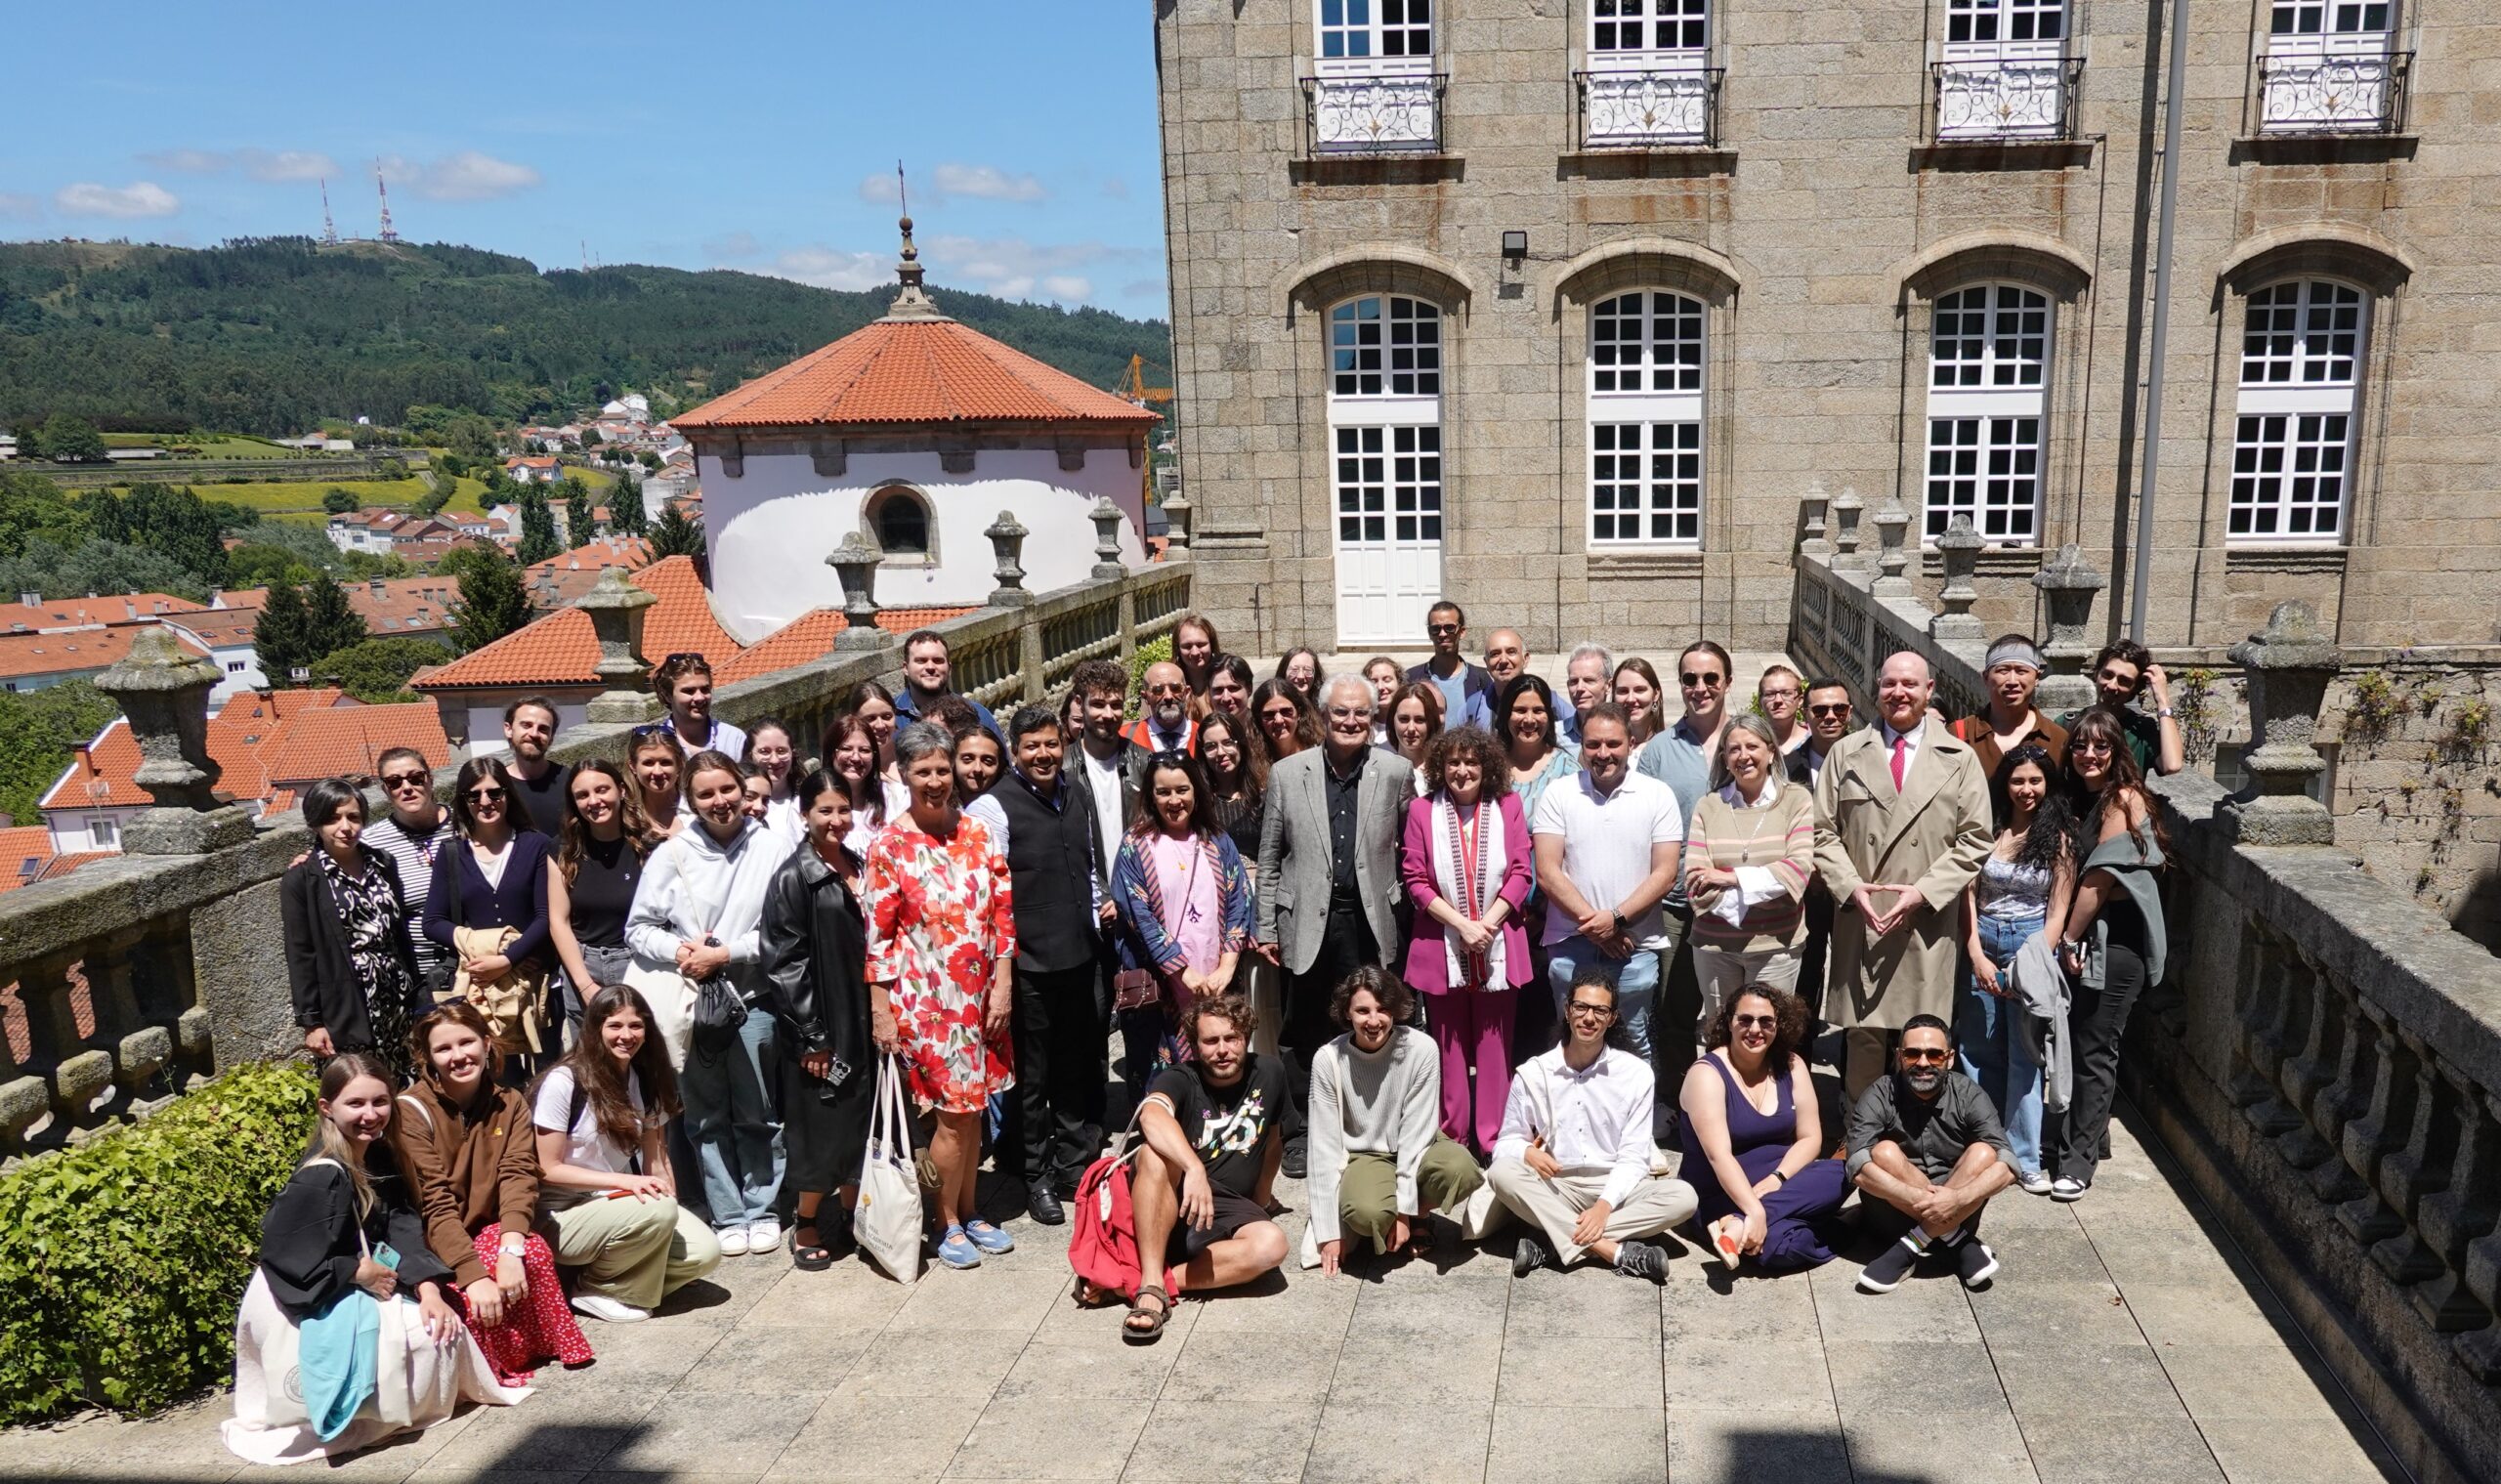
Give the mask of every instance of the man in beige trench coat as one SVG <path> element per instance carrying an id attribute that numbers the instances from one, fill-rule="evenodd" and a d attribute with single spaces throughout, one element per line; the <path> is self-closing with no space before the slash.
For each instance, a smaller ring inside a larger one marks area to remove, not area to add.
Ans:
<path id="1" fill-rule="evenodd" d="M 1973 751 L 1928 713 L 1934 687 L 1928 661 L 1914 652 L 1897 652 L 1885 660 L 1878 682 L 1879 725 L 1847 736 L 1834 745 L 1815 784 L 1814 839 L 1817 868 L 1836 904 L 1824 1012 L 1827 1021 L 1847 1031 L 1843 1084 L 1851 1101 L 1886 1073 L 1889 1039 L 1910 1017 L 1926 1012 L 1953 1024 L 1959 966 L 1959 899 L 1991 852 L 1993 835 L 1987 784 Z"/>

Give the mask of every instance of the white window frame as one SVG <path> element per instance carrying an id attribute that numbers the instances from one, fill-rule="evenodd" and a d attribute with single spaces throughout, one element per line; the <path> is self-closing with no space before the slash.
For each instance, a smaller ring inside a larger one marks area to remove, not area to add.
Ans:
<path id="1" fill-rule="evenodd" d="M 1711 57 L 1716 0 L 1588 0 L 1587 75 L 1584 80 L 1585 143 L 1593 146 L 1707 143 L 1711 137 Z"/>
<path id="2" fill-rule="evenodd" d="M 1709 373 L 1709 309 L 1702 301 L 1674 289 L 1630 288 L 1591 303 L 1587 312 L 1585 535 L 1591 551 L 1700 548 L 1708 490 L 1704 419 Z M 1628 518 L 1636 533 L 1623 534 Z"/>
<path id="3" fill-rule="evenodd" d="M 1315 147 L 1325 151 L 1427 147 L 1437 142 L 1439 102 L 1434 80 L 1441 0 L 1312 0 L 1314 70 L 1312 104 Z"/>
<path id="4" fill-rule="evenodd" d="M 2343 541 L 2353 485 L 2362 368 L 2369 349 L 2371 294 L 2354 284 L 2330 277 L 2282 278 L 2252 291 L 2243 302 L 2244 325 L 2238 360 L 2232 469 L 2226 512 L 2226 543 L 2245 545 L 2334 544 Z M 2332 486 L 2332 498 L 2319 498 L 2321 486 Z"/>
<path id="5" fill-rule="evenodd" d="M 2261 129 L 2268 132 L 2302 133 L 2376 130 L 2385 124 L 2393 105 L 2398 15 L 2396 0 L 2271 0 L 2268 8 L 2262 81 Z"/>
<path id="6" fill-rule="evenodd" d="M 1436 304 L 1407 295 L 1382 292 L 1353 295 L 1331 306 L 1325 320 L 1329 356 L 1328 448 L 1333 545 L 1340 570 L 1340 600 L 1346 602 L 1345 573 L 1361 567 L 1395 606 L 1439 598 L 1439 558 L 1445 541 L 1447 459 L 1442 413 L 1448 318 Z M 1373 626 L 1385 636 L 1413 614 L 1382 615 Z M 1427 552 L 1432 566 L 1428 582 L 1415 579 Z M 1340 637 L 1363 628 L 1340 614 Z"/>
<path id="7" fill-rule="evenodd" d="M 1944 140 L 2055 137 L 2064 130 L 2066 48 L 2073 21 L 2065 0 L 1947 0 L 1946 32 L 1940 50 L 1937 107 L 1937 136 Z"/>
<path id="8" fill-rule="evenodd" d="M 1967 514 L 1986 544 L 2032 548 L 2041 544 L 2047 454 L 2048 393 L 2057 326 L 2056 302 L 2039 287 L 1993 279 L 1965 285 L 1932 301 L 1929 330 L 1922 539 L 1930 545 L 1957 514 Z M 1974 355 L 1941 355 L 1948 346 L 1975 349 Z M 2014 497 L 2017 488 L 2028 488 L 2029 500 Z"/>

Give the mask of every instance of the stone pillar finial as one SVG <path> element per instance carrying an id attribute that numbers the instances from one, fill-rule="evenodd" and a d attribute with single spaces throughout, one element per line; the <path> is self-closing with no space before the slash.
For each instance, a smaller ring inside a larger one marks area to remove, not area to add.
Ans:
<path id="1" fill-rule="evenodd" d="M 847 627 L 836 637 L 836 651 L 860 651 L 882 649 L 889 638 L 876 624 L 878 608 L 873 596 L 874 574 L 883 553 L 855 530 L 825 561 L 836 570 L 845 594 L 844 613 Z"/>
<path id="2" fill-rule="evenodd" d="M 117 701 L 144 759 L 133 779 L 154 801 L 122 830 L 121 850 L 132 855 L 198 855 L 250 839 L 254 829 L 248 814 L 235 804 L 219 802 L 212 789 L 222 771 L 205 746 L 206 698 L 223 677 L 216 663 L 185 648 L 168 627 L 152 624 L 142 629 L 121 660 L 96 676 L 95 685 Z"/>
<path id="3" fill-rule="evenodd" d="M 1109 497 L 1099 497 L 1088 517 L 1096 529 L 1097 538 L 1095 550 L 1096 562 L 1090 572 L 1094 579 L 1120 578 L 1128 574 L 1120 555 L 1119 528 L 1125 515 Z"/>
<path id="4" fill-rule="evenodd" d="M 2051 716 L 2089 706 L 2098 700 L 2098 687 L 2082 670 L 2094 650 L 2087 636 L 2095 595 L 2106 585 L 2106 578 L 2084 560 L 2079 545 L 2068 542 L 2031 577 L 2033 585 L 2043 594 L 2049 613 L 2049 636 L 2042 648 L 2051 667 L 2035 694 L 2035 706 Z"/>
<path id="5" fill-rule="evenodd" d="M 2241 844 L 2334 844 L 2333 819 L 2325 805 L 2308 796 L 2306 786 L 2326 765 L 2314 745 L 2320 709 L 2326 689 L 2341 667 L 2341 653 L 2309 605 L 2295 599 L 2275 606 L 2265 629 L 2229 649 L 2228 657 L 2243 668 L 2254 743 L 2243 759 L 2255 789 L 2254 797 L 2227 799 L 2217 815 Z"/>
<path id="6" fill-rule="evenodd" d="M 1161 501 L 1167 522 L 1166 561 L 1186 561 L 1190 555 L 1190 524 L 1194 509 L 1192 502 L 1176 488 Z"/>
<path id="7" fill-rule="evenodd" d="M 995 576 L 997 585 L 986 600 L 987 606 L 994 608 L 1018 608 L 1032 605 L 1035 596 L 1023 586 L 1026 574 L 1021 565 L 1021 548 L 1030 531 L 1017 521 L 1011 511 L 1002 509 L 984 534 L 993 544 L 996 558 Z"/>
<path id="8" fill-rule="evenodd" d="M 606 688 L 589 701 L 585 709 L 586 720 L 594 724 L 637 725 L 657 718 L 661 708 L 650 683 L 651 668 L 641 650 L 647 611 L 658 601 L 655 595 L 634 584 L 620 567 L 605 567 L 596 585 L 574 605 L 590 616 L 600 647 L 600 658 L 594 670 Z"/>
<path id="9" fill-rule="evenodd" d="M 1872 590 L 1879 597 L 1912 599 L 1917 595 L 1905 574 L 1909 555 L 1904 544 L 1911 517 L 1896 491 L 1888 495 L 1876 517 L 1880 546 L 1878 559 L 1879 574 Z"/>
<path id="10" fill-rule="evenodd" d="M 1943 611 L 1929 621 L 1929 634 L 1941 642 L 1969 641 L 1976 644 L 1984 637 L 1980 620 L 1970 612 L 1979 595 L 1972 583 L 1979 553 L 1984 543 L 1967 514 L 1957 513 L 1935 543 L 1942 559 L 1945 581 L 1938 598 Z"/>
<path id="11" fill-rule="evenodd" d="M 1865 504 L 1853 487 L 1845 485 L 1842 492 L 1830 502 L 1834 525 L 1835 568 L 1851 572 L 1865 572 L 1867 565 L 1858 552 L 1861 536 L 1860 524 Z"/>
<path id="12" fill-rule="evenodd" d="M 1831 499 L 1820 476 L 1811 477 L 1807 490 L 1802 497 L 1803 529 L 1800 551 L 1802 555 L 1828 560 L 1834 549 L 1827 533 L 1827 515 Z"/>

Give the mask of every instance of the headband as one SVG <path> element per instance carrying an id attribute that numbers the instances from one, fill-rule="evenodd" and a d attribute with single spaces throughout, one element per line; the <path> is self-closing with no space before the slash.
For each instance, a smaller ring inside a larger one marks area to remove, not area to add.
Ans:
<path id="1" fill-rule="evenodd" d="M 2040 652 L 2027 640 L 2011 637 L 1991 647 L 1987 652 L 1983 670 L 1991 669 L 2002 663 L 2018 663 L 2028 666 L 2037 673 L 2045 673 L 2046 665 Z"/>

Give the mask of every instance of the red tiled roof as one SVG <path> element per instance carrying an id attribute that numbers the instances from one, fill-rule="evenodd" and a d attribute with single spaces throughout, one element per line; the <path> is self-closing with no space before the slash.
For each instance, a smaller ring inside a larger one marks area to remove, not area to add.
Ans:
<path id="1" fill-rule="evenodd" d="M 363 621 L 369 635 L 377 638 L 436 634 L 450 626 L 450 608 L 458 602 L 458 580 L 453 576 L 431 575 L 401 578 L 381 578 L 342 582 L 351 609 Z M 227 591 L 222 597 L 228 608 L 239 614 L 246 630 L 257 621 L 259 611 L 267 605 L 267 588 Z"/>
<path id="2" fill-rule="evenodd" d="M 162 593 L 151 592 L 27 604 L 14 602 L 0 603 L 0 633 L 22 627 L 30 630 L 131 622 L 153 615 L 197 611 L 203 605 Z"/>
<path id="3" fill-rule="evenodd" d="M 44 869 L 54 858 L 49 827 L 39 825 L 0 828 L 0 894 L 43 879 Z"/>
<path id="4" fill-rule="evenodd" d="M 427 694 L 456 689 L 582 686 L 597 685 L 598 645 L 589 616 L 576 608 L 567 606 L 411 683 L 411 687 Z M 739 645 L 716 620 L 692 558 L 675 555 L 632 573 L 629 579 L 659 600 L 646 612 L 642 653 L 652 658 L 678 652 L 702 653 L 718 664 L 739 652 Z"/>
<path id="5" fill-rule="evenodd" d="M 837 635 L 847 628 L 847 618 L 837 610 L 823 607 L 800 615 L 725 662 L 716 662 L 716 683 L 724 686 L 810 663 L 831 652 Z M 876 626 L 898 636 L 972 611 L 969 607 L 880 610 Z"/>
<path id="6" fill-rule="evenodd" d="M 530 566 L 523 573 L 524 588 L 532 606 L 543 610 L 561 607 L 577 599 L 595 585 L 604 567 L 616 566 L 630 573 L 651 565 L 653 555 L 650 540 L 639 536 L 601 536 L 563 554 Z"/>
<path id="7" fill-rule="evenodd" d="M 87 627 L 53 632 L 0 633 L 0 680 L 59 674 L 84 674 L 105 669 L 122 658 L 147 623 L 119 623 L 105 627 Z M 204 654 L 204 647 L 181 635 L 191 650 Z"/>
<path id="8" fill-rule="evenodd" d="M 1057 423 L 1120 429 L 1145 429 L 1157 415 L 1079 380 L 950 318 L 881 319 L 671 420 L 679 431 L 796 426 L 988 423 Z"/>
<path id="9" fill-rule="evenodd" d="M 366 706 L 352 700 L 335 687 L 236 694 L 207 724 L 206 746 L 222 770 L 215 791 L 232 799 L 266 801 L 265 811 L 284 809 L 293 797 L 290 785 L 324 777 L 370 774 L 380 751 L 399 744 L 418 747 L 435 767 L 447 766 L 451 753 L 435 706 L 428 701 Z M 107 807 L 143 807 L 153 801 L 134 781 L 142 756 L 124 719 L 116 718 L 92 743 L 77 754 L 65 776 L 47 792 L 40 806 L 46 810 Z M 0 843 L 0 873 L 7 869 L 6 846 Z"/>
<path id="10" fill-rule="evenodd" d="M 35 880 L 51 880 L 66 874 L 84 865 L 98 861 L 115 858 L 120 852 L 106 850 L 67 854 L 52 858 Z"/>
<path id="11" fill-rule="evenodd" d="M 298 713 L 259 751 L 263 770 L 274 784 L 297 784 L 324 778 L 374 774 L 380 752 L 395 746 L 413 746 L 423 751 L 430 767 L 443 768 L 451 761 L 451 751 L 433 702 L 421 701 L 383 704 L 343 704 Z"/>

